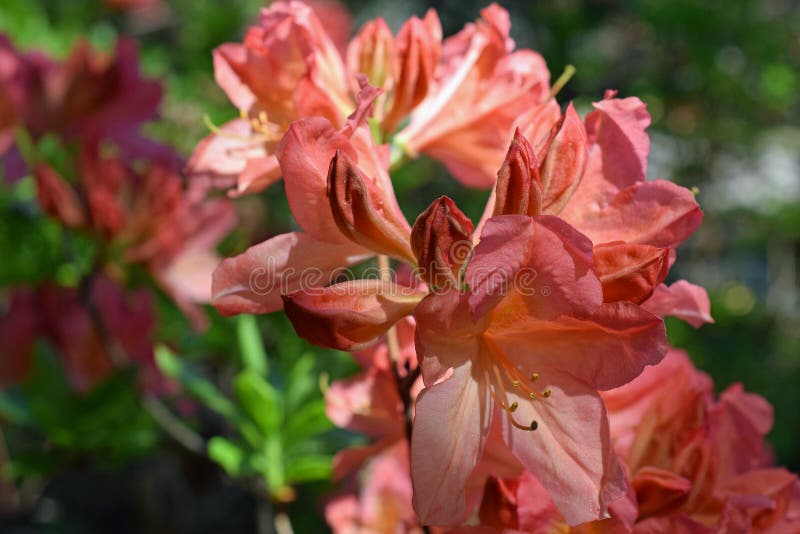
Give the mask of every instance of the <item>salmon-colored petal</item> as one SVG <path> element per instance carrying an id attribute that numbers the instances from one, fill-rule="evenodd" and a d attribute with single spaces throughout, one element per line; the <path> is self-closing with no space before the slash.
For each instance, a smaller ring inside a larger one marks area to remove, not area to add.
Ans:
<path id="1" fill-rule="evenodd" d="M 522 424 L 536 426 L 535 430 L 523 429 L 511 424 L 511 414 L 499 412 L 506 442 L 517 457 L 547 490 L 567 523 L 573 525 L 602 518 L 607 512 L 608 504 L 625 494 L 623 474 L 612 451 L 605 405 L 595 389 L 570 374 L 554 371 L 548 377 L 548 385 L 551 392 L 548 398 L 531 399 L 507 381 L 506 388 L 508 402 L 518 404 L 512 418 Z"/>
<path id="2" fill-rule="evenodd" d="M 408 287 L 378 280 L 353 280 L 325 287 L 302 289 L 283 296 L 285 312 L 299 335 L 313 344 L 341 350 L 357 350 L 381 336 L 400 319 L 412 312 L 425 293 Z"/>
<path id="3" fill-rule="evenodd" d="M 702 213 L 691 191 L 668 181 L 656 180 L 649 182 L 641 182 L 620 191 L 607 206 L 592 214 L 587 215 L 577 222 L 571 221 L 570 217 L 564 217 L 596 243 L 623 241 L 661 247 L 677 247 L 696 230 L 702 220 Z"/>
<path id="4" fill-rule="evenodd" d="M 187 165 L 187 171 L 193 182 L 203 181 L 214 188 L 229 189 L 235 187 L 234 192 L 239 194 L 259 192 L 280 178 L 280 168 L 274 155 L 267 153 L 265 144 L 253 134 L 250 124 L 245 119 L 236 119 L 225 124 L 217 131 L 207 136 L 196 146 Z"/>
<path id="5" fill-rule="evenodd" d="M 552 318 L 565 313 L 584 315 L 590 314 L 602 303 L 602 288 L 593 268 L 591 242 L 557 217 L 548 216 L 530 217 L 518 215 L 504 215 L 489 219 L 483 229 L 480 242 L 476 246 L 466 271 L 466 279 L 471 291 L 470 304 L 476 317 L 483 315 L 512 291 L 521 296 L 526 308 L 524 312 L 543 319 Z"/>
<path id="6" fill-rule="evenodd" d="M 509 36 L 510 21 L 507 11 L 494 4 L 481 11 L 483 19 L 468 25 L 460 32 L 444 41 L 442 60 L 437 77 L 438 85 L 428 98 L 417 106 L 407 127 L 400 132 L 396 139 L 412 155 L 424 152 L 443 162 L 455 177 L 467 186 L 487 188 L 492 186 L 507 149 L 507 144 L 521 115 L 544 101 L 549 93 L 549 73 L 541 56 L 527 49 L 511 53 L 513 42 Z"/>
<path id="7" fill-rule="evenodd" d="M 504 301 L 499 307 L 486 334 L 513 362 L 525 377 L 535 372 L 541 375 L 542 389 L 548 385 L 546 369 L 556 369 L 560 372 L 568 373 L 597 389 L 604 390 L 615 388 L 630 381 L 641 373 L 646 365 L 654 365 L 663 359 L 668 349 L 663 322 L 657 317 L 628 302 L 602 304 L 592 316 L 583 319 L 567 316 L 548 321 L 513 313 L 503 314 L 503 308 L 509 305 Z"/>
<path id="8" fill-rule="evenodd" d="M 466 484 L 481 455 L 484 438 L 488 430 L 490 413 L 489 397 L 474 377 L 471 362 L 466 362 L 455 369 L 449 377 L 421 392 L 416 402 L 416 410 L 413 427 L 411 450 L 411 470 L 414 492 L 414 507 L 423 525 L 458 525 L 466 518 Z"/>
<path id="9" fill-rule="evenodd" d="M 542 208 L 544 213 L 559 214 L 568 202 L 579 185 L 583 175 L 587 159 L 587 140 L 584 125 L 571 102 L 558 123 L 553 129 L 551 137 L 539 153 L 541 183 L 543 193 Z"/>
<path id="10" fill-rule="evenodd" d="M 342 268 L 355 264 L 371 256 L 357 245 L 337 245 L 319 241 L 303 233 L 296 232 L 279 235 L 251 247 L 240 255 L 223 260 L 214 272 L 212 278 L 212 303 L 222 315 L 232 315 L 243 313 L 267 313 L 282 309 L 281 295 L 305 287 L 318 287 L 327 285 Z"/>
<path id="11" fill-rule="evenodd" d="M 639 304 L 651 296 L 655 287 L 662 283 L 668 272 L 669 266 L 669 254 L 671 249 L 619 242 L 598 245 L 594 246 L 594 265 L 603 287 L 604 302 L 612 302 L 625 300 Z"/>
<path id="12" fill-rule="evenodd" d="M 293 123 L 277 148 L 277 156 L 284 179 L 286 193 L 290 209 L 301 227 L 313 238 L 332 243 L 349 243 L 348 238 L 341 233 L 334 220 L 329 205 L 327 193 L 327 179 L 330 163 L 337 149 L 347 154 L 354 160 L 358 159 L 347 137 L 336 131 L 327 119 L 319 118 L 310 118 Z"/>
<path id="13" fill-rule="evenodd" d="M 435 85 L 434 75 L 441 56 L 441 27 L 435 11 L 430 9 L 423 20 L 412 16 L 399 31 L 396 41 L 396 55 L 394 69 L 391 106 L 382 124 L 385 131 L 393 132 L 401 121 L 422 101 L 426 98 Z"/>
<path id="14" fill-rule="evenodd" d="M 586 117 L 586 127 L 589 144 L 589 153 L 585 173 L 572 199 L 560 215 L 580 228 L 579 221 L 603 207 L 620 191 L 645 179 L 650 142 L 646 130 L 650 123 L 650 117 L 645 105 L 636 97 L 621 99 L 612 98 L 616 92 L 608 92 L 605 99 L 594 104 L 596 110 Z"/>
<path id="15" fill-rule="evenodd" d="M 692 482 L 673 472 L 655 467 L 647 466 L 637 471 L 632 481 L 632 485 L 636 492 L 640 519 L 658 515 L 667 515 L 678 511 L 686 501 L 692 488 Z"/>
<path id="16" fill-rule="evenodd" d="M 768 401 L 759 395 L 745 392 L 741 384 L 737 383 L 730 386 L 720 395 L 719 402 L 710 410 L 709 417 L 712 430 L 712 438 L 716 444 L 717 459 L 721 476 L 735 474 L 766 465 L 771 461 L 771 452 L 763 439 L 771 429 L 774 421 L 774 411 Z M 736 442 L 735 448 L 729 445 Z"/>
<path id="17" fill-rule="evenodd" d="M 246 45 L 235 43 L 226 43 L 216 48 L 213 52 L 214 73 L 217 84 L 223 89 L 230 100 L 238 109 L 248 110 L 256 102 L 257 98 L 247 83 L 247 78 L 243 79 L 242 70 L 246 67 L 248 60 L 248 51 Z"/>
<path id="18" fill-rule="evenodd" d="M 371 85 L 385 90 L 391 87 L 393 83 L 392 61 L 394 53 L 395 43 L 391 30 L 383 18 L 378 17 L 364 24 L 357 34 L 351 41 L 347 49 L 346 62 L 350 72 L 364 74 Z"/>
<path id="19" fill-rule="evenodd" d="M 707 323 L 715 323 L 710 314 L 710 301 L 705 289 L 684 280 L 680 280 L 669 286 L 662 284 L 656 287 L 652 296 L 642 304 L 643 308 L 660 317 L 671 316 L 677 317 L 697 328 Z"/>

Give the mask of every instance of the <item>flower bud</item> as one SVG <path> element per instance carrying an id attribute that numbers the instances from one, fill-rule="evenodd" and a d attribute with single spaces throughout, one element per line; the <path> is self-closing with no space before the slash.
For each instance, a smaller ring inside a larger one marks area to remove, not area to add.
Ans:
<path id="1" fill-rule="evenodd" d="M 414 263 L 414 257 L 409 244 L 409 228 L 393 198 L 383 191 L 358 168 L 347 155 L 337 150 L 330 164 L 328 175 L 328 197 L 334 220 L 342 233 L 353 241 L 379 254 L 386 254 L 402 260 Z"/>
<path id="2" fill-rule="evenodd" d="M 405 117 L 421 102 L 426 98 L 434 83 L 434 74 L 441 55 L 441 28 L 436 12 L 430 9 L 424 20 L 412 16 L 403 26 L 398 34 L 396 42 L 397 53 L 394 67 L 395 71 L 390 109 L 383 123 L 383 129 L 387 132 L 393 132 Z"/>
<path id="3" fill-rule="evenodd" d="M 505 159 L 498 173 L 495 192 L 495 203 L 493 215 L 537 215 L 541 213 L 542 194 L 538 168 L 533 149 L 528 141 L 517 128 Z"/>
<path id="4" fill-rule="evenodd" d="M 458 287 L 460 269 L 467 259 L 472 248 L 471 238 L 474 224 L 447 196 L 442 196 L 433 202 L 418 218 L 411 231 L 411 246 L 418 261 L 420 276 L 432 287 L 440 288 L 449 285 Z"/>
<path id="5" fill-rule="evenodd" d="M 557 214 L 564 208 L 578 186 L 583 175 L 588 157 L 586 129 L 583 122 L 571 103 L 553 128 L 539 151 L 540 157 L 539 175 L 541 180 L 543 196 L 542 201 L 542 213 Z"/>
<path id="6" fill-rule="evenodd" d="M 388 85 L 392 83 L 392 60 L 394 53 L 394 40 L 391 30 L 383 19 L 379 17 L 366 23 L 352 41 L 347 50 L 347 63 L 351 72 L 364 74 L 371 85 L 380 88 L 386 89 Z"/>

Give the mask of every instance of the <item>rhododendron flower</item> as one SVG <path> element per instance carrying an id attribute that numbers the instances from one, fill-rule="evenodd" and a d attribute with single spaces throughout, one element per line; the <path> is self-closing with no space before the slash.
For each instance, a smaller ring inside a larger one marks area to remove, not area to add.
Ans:
<path id="1" fill-rule="evenodd" d="M 180 161 L 170 150 L 141 136 L 138 129 L 145 121 L 155 118 L 163 90 L 158 82 L 144 79 L 139 71 L 136 47 L 132 41 L 120 39 L 111 54 L 100 53 L 81 40 L 66 59 L 58 63 L 37 52 L 20 53 L 4 36 L 0 41 L 0 57 L 4 66 L 0 71 L 0 153 L 11 146 L 11 152 L 6 155 L 6 175 L 10 180 L 24 175 L 25 167 L 19 153 L 10 140 L 12 126 L 24 127 L 35 141 L 47 133 L 56 133 L 66 141 L 78 139 L 111 140 L 128 156 L 141 157 L 157 157 L 170 166 L 177 167 Z"/>
<path id="2" fill-rule="evenodd" d="M 214 248 L 235 222 L 232 205 L 225 199 L 195 198 L 194 192 L 184 190 L 180 175 L 158 163 L 151 163 L 141 171 L 117 156 L 101 157 L 99 145 L 86 142 L 82 147 L 78 165 L 80 176 L 76 189 L 47 164 L 39 163 L 35 170 L 39 201 L 44 211 L 57 218 L 66 226 L 92 231 L 108 242 L 120 245 L 123 261 L 145 264 L 155 279 L 181 308 L 199 329 L 205 322 L 205 317 L 196 304 L 210 301 L 211 273 L 220 260 Z"/>
<path id="3" fill-rule="evenodd" d="M 690 190 L 663 180 L 645 181 L 649 140 L 645 130 L 651 120 L 644 104 L 636 97 L 617 99 L 614 92 L 608 92 L 604 100 L 595 104 L 596 109 L 583 122 L 570 104 L 549 130 L 541 131 L 543 120 L 523 125 L 517 130 L 500 171 L 494 193 L 488 202 L 484 218 L 498 214 L 558 215 L 592 240 L 594 247 L 594 265 L 603 284 L 604 300 L 610 302 L 626 300 L 640 304 L 652 298 L 644 307 L 660 315 L 677 315 L 688 320 L 695 326 L 711 321 L 706 290 L 682 281 L 668 288 L 662 284 L 674 259 L 674 249 L 694 232 L 702 220 L 702 214 Z M 540 138 L 527 139 L 523 131 Z"/>
<path id="4" fill-rule="evenodd" d="M 242 44 L 226 43 L 215 51 L 215 77 L 242 116 L 219 127 L 198 145 L 188 167 L 192 175 L 238 194 L 260 191 L 280 177 L 281 169 L 274 156 L 279 142 L 292 121 L 313 116 L 324 116 L 337 128 L 357 106 L 358 76 L 365 75 L 369 83 L 384 91 L 376 102 L 374 124 L 380 143 L 389 140 L 409 115 L 412 121 L 396 135 L 396 150 L 415 157 L 423 152 L 443 161 L 455 176 L 469 186 L 490 187 L 505 150 L 505 141 L 521 118 L 557 114 L 558 106 L 550 95 L 549 74 L 540 55 L 528 50 L 513 52 L 508 13 L 494 4 L 482 12 L 484 20 L 468 25 L 462 32 L 442 42 L 441 26 L 435 11 L 429 10 L 423 18 L 411 17 L 394 37 L 382 18 L 367 22 L 348 46 L 343 60 L 311 6 L 295 1 L 280 1 L 263 10 L 259 26 L 251 28 Z"/>
<path id="5" fill-rule="evenodd" d="M 401 258 L 411 254 L 407 244 L 410 229 L 397 204 L 387 169 L 389 164 L 386 152 L 375 147 L 363 117 L 377 94 L 367 87 L 361 92 L 362 104 L 346 125 L 338 130 L 324 118 L 304 119 L 293 124 L 280 144 L 277 152 L 283 174 L 289 207 L 304 231 L 278 235 L 250 248 L 244 254 L 224 260 L 214 274 L 212 293 L 215 305 L 222 314 L 265 313 L 282 309 L 281 295 L 302 288 L 320 287 L 328 284 L 342 268 L 353 265 L 381 253 L 391 253 Z"/>
<path id="6" fill-rule="evenodd" d="M 596 390 L 617 387 L 639 374 L 645 365 L 657 363 L 666 351 L 662 321 L 628 302 L 603 304 L 601 284 L 592 268 L 591 242 L 564 223 L 552 217 L 500 216 L 487 221 L 464 276 L 470 290 L 432 293 L 415 309 L 419 358 L 426 387 L 417 401 L 412 442 L 412 473 L 415 490 L 415 508 L 425 524 L 456 524 L 465 518 L 465 483 L 477 463 L 492 420 L 499 417 L 504 440 L 519 461 L 537 477 L 571 525 L 604 516 L 608 503 L 622 492 L 622 478 L 610 446 L 605 408 Z M 526 285 L 525 273 L 536 272 L 535 286 Z"/>
<path id="7" fill-rule="evenodd" d="M 510 23 L 508 12 L 495 3 L 481 11 L 482 19 L 465 27 L 462 31 L 444 41 L 441 63 L 436 74 L 436 89 L 413 111 L 409 125 L 397 135 L 396 143 L 413 156 L 423 152 L 443 162 L 454 176 L 467 186 L 487 188 L 494 184 L 496 171 L 503 160 L 507 141 L 522 115 L 538 108 L 559 109 L 550 95 L 549 72 L 541 55 L 529 50 L 513 51 L 514 43 L 509 37 Z"/>
<path id="8" fill-rule="evenodd" d="M 628 466 L 633 487 L 636 491 L 639 509 L 637 529 L 689 528 L 693 529 L 718 528 L 765 529 L 784 520 L 797 480 L 796 476 L 784 470 L 770 467 L 771 455 L 763 439 L 772 426 L 773 416 L 771 406 L 760 396 L 744 392 L 741 385 L 732 385 L 715 400 L 712 381 L 704 374 L 696 370 L 684 352 L 672 350 L 662 364 L 647 370 L 636 380 L 620 388 L 604 393 L 612 421 L 612 434 L 617 451 Z"/>
<path id="9" fill-rule="evenodd" d="M 152 336 L 155 322 L 152 300 L 148 291 L 125 292 L 106 277 L 100 276 L 92 280 L 85 296 L 77 289 L 44 286 L 36 290 L 22 289 L 13 295 L 8 312 L 0 321 L 0 339 L 13 342 L 13 351 L 3 355 L 11 360 L 4 365 L 11 365 L 12 376 L 4 375 L 10 368 L 4 366 L 2 383 L 6 384 L 24 379 L 32 357 L 36 340 L 40 337 L 45 338 L 56 349 L 71 385 L 79 392 L 87 391 L 109 375 L 116 366 L 134 363 L 141 371 L 140 380 L 143 387 L 152 393 L 165 393 L 174 387 L 159 372 L 154 361 Z"/>
<path id="10" fill-rule="evenodd" d="M 347 61 L 343 58 L 325 28 L 341 34 L 336 22 L 344 19 L 342 7 L 337 10 L 329 3 L 324 6 L 326 11 L 335 10 L 338 14 L 322 23 L 315 12 L 321 5 L 292 1 L 278 1 L 262 11 L 259 26 L 251 28 L 242 44 L 227 43 L 216 49 L 214 55 L 215 75 L 218 83 L 241 113 L 241 117 L 222 126 L 199 144 L 189 164 L 190 173 L 226 188 L 235 186 L 235 195 L 260 191 L 280 177 L 282 170 L 275 156 L 278 144 L 293 120 L 317 116 L 326 118 L 337 128 L 342 127 L 351 113 L 358 107 L 359 75 L 366 75 L 368 81 L 385 92 L 376 103 L 377 116 L 387 133 L 391 133 L 406 114 L 427 95 L 440 54 L 441 28 L 434 11 L 430 11 L 423 20 L 413 17 L 403 26 L 395 39 L 382 19 L 369 22 L 348 46 Z"/>

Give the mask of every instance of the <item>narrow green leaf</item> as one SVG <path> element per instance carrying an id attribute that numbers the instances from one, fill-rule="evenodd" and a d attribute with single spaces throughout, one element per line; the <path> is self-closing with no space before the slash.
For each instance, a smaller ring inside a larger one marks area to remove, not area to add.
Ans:
<path id="1" fill-rule="evenodd" d="M 245 464 L 246 454 L 242 447 L 235 443 L 223 437 L 215 436 L 208 441 L 208 456 L 222 467 L 230 476 L 235 477 L 243 475 L 243 468 Z"/>
<path id="2" fill-rule="evenodd" d="M 258 426 L 265 435 L 278 434 L 283 419 L 282 400 L 275 388 L 259 375 L 252 371 L 246 369 L 237 378 L 235 382 L 235 390 L 237 398 L 243 409 Z"/>
<path id="3" fill-rule="evenodd" d="M 215 386 L 184 362 L 165 346 L 160 345 L 155 348 L 156 361 L 159 368 L 164 374 L 178 381 L 184 388 L 201 401 L 207 407 L 232 421 L 238 420 L 239 415 L 235 405 L 217 390 Z"/>
<path id="4" fill-rule="evenodd" d="M 329 478 L 332 473 L 332 458 L 328 455 L 305 455 L 288 462 L 286 469 L 286 479 L 289 484 L 293 484 L 318 480 L 324 480 Z"/>
<path id="5" fill-rule="evenodd" d="M 243 362 L 245 368 L 250 370 L 261 376 L 267 376 L 268 370 L 268 364 L 267 355 L 263 346 L 263 341 L 254 316 L 250 315 L 241 315 L 237 321 L 237 333 L 239 348 Z"/>

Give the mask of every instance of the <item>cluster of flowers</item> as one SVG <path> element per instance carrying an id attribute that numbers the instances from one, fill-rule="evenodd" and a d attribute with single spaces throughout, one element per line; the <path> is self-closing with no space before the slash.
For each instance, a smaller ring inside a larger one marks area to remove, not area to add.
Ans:
<path id="1" fill-rule="evenodd" d="M 763 438 L 772 424 L 771 408 L 764 400 L 733 385 L 716 400 L 710 380 L 695 369 L 685 355 L 668 347 L 662 317 L 673 314 L 697 327 L 711 321 L 706 291 L 685 281 L 664 285 L 679 245 L 697 229 L 703 216 L 691 191 L 663 180 L 646 181 L 649 115 L 638 97 L 619 98 L 610 90 L 583 120 L 569 104 L 563 112 L 555 99 L 563 79 L 552 84 L 543 59 L 532 50 L 514 50 L 508 13 L 495 4 L 483 10 L 481 19 L 445 40 L 435 11 L 408 20 L 394 36 L 381 18 L 368 22 L 348 44 L 335 41 L 309 6 L 295 0 L 271 4 L 241 44 L 223 44 L 214 53 L 215 78 L 242 116 L 218 128 L 198 145 L 189 165 L 195 180 L 241 195 L 260 191 L 282 176 L 289 206 L 302 231 L 278 235 L 222 262 L 213 274 L 212 301 L 222 314 L 285 312 L 298 334 L 316 345 L 352 351 L 365 370 L 358 376 L 332 385 L 326 394 L 329 416 L 337 425 L 371 436 L 372 443 L 339 453 L 334 471 L 349 490 L 329 503 L 326 517 L 337 532 L 421 531 L 422 525 L 480 532 L 504 529 L 532 532 L 558 530 L 639 532 L 796 531 L 800 524 L 800 493 L 795 475 L 772 467 Z M 493 189 L 482 218 L 475 224 L 447 197 L 438 198 L 409 226 L 396 200 L 389 171 L 422 153 L 438 160 L 465 186 Z M 377 257 L 381 277 L 340 281 L 343 269 Z"/>
<path id="2" fill-rule="evenodd" d="M 164 379 L 156 371 L 151 337 L 154 315 L 151 291 L 144 289 L 126 292 L 130 266 L 140 265 L 152 280 L 185 312 L 195 327 L 201 328 L 207 319 L 198 304 L 209 301 L 211 273 L 219 261 L 214 248 L 236 223 L 232 204 L 225 198 L 210 199 L 204 189 L 186 185 L 180 173 L 183 161 L 172 149 L 144 137 L 139 130 L 145 122 L 156 117 L 162 94 L 160 83 L 144 79 L 139 71 L 136 47 L 131 41 L 121 39 L 109 54 L 99 52 L 80 41 L 66 59 L 58 62 L 40 53 L 19 51 L 5 36 L 0 36 L 0 148 L 6 180 L 13 182 L 30 173 L 35 177 L 39 207 L 70 231 L 81 232 L 97 244 L 98 251 L 89 275 L 75 288 L 58 287 L 50 282 L 35 288 L 22 288 L 10 298 L 10 306 L 0 325 L 0 343 L 12 352 L 3 362 L 3 383 L 15 382 L 27 375 L 36 338 L 45 337 L 57 348 L 73 386 L 82 391 L 90 388 L 120 365 L 133 362 L 144 367 L 142 378 L 148 390 L 163 391 Z M 57 169 L 37 148 L 49 137 L 61 145 L 66 156 Z"/>

